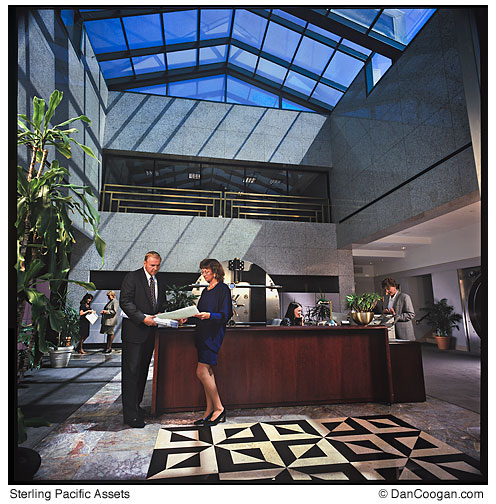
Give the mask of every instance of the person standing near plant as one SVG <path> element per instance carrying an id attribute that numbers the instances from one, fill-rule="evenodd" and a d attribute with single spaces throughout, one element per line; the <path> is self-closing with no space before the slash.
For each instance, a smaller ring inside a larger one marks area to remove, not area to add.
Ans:
<path id="1" fill-rule="evenodd" d="M 203 259 L 200 264 L 201 272 L 205 280 L 209 285 L 202 292 L 196 308 L 201 312 L 188 319 L 183 319 L 179 322 L 183 323 L 187 320 L 194 322 L 196 326 L 195 344 L 197 348 L 198 358 L 196 374 L 203 386 L 206 399 L 206 410 L 201 419 L 194 421 L 195 425 L 212 426 L 226 421 L 226 412 L 219 395 L 212 367 L 216 365 L 218 356 L 224 337 L 227 323 L 233 314 L 231 292 L 229 288 L 224 282 L 224 270 L 220 262 L 215 259 Z"/>
<path id="2" fill-rule="evenodd" d="M 122 322 L 122 399 L 124 423 L 132 427 L 141 428 L 145 426 L 144 420 L 145 412 L 140 406 L 143 396 L 154 346 L 155 330 L 157 326 L 153 316 L 162 312 L 165 305 L 165 285 L 155 279 L 161 265 L 161 257 L 156 251 L 150 251 L 145 256 L 142 268 L 127 274 L 122 283 L 119 304 L 126 316 Z"/>
<path id="3" fill-rule="evenodd" d="M 115 291 L 111 290 L 107 292 L 107 296 L 109 300 L 102 311 L 100 313 L 102 317 L 100 333 L 107 335 L 107 339 L 106 346 L 103 351 L 105 353 L 111 353 L 111 349 L 114 337 L 114 330 L 118 320 L 117 316 L 118 310 L 118 303 Z"/>
<path id="4" fill-rule="evenodd" d="M 303 326 L 303 320 L 302 313 L 303 309 L 301 304 L 295 301 L 294 301 L 289 304 L 285 315 L 283 319 L 280 324 L 282 326 Z"/>
<path id="5" fill-rule="evenodd" d="M 91 303 L 93 299 L 93 295 L 88 293 L 82 298 L 80 304 L 80 308 L 79 313 L 80 317 L 79 321 L 80 335 L 80 340 L 76 351 L 81 354 L 86 354 L 83 348 L 83 343 L 89 335 L 90 329 L 90 323 L 86 316 L 87 315 L 95 311 L 91 308 Z"/>
<path id="6" fill-rule="evenodd" d="M 399 339 L 416 341 L 412 320 L 415 318 L 413 304 L 409 295 L 400 291 L 399 286 L 394 279 L 388 277 L 382 281 L 382 287 L 385 291 L 387 297 L 384 302 L 385 308 L 384 313 L 393 315 L 393 324 L 395 328 L 396 337 Z"/>

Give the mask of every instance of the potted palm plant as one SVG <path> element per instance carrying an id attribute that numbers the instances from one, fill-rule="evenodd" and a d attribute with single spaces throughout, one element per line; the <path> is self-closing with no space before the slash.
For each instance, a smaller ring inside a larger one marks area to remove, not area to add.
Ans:
<path id="1" fill-rule="evenodd" d="M 453 328 L 459 329 L 458 322 L 462 321 L 462 316 L 460 314 L 456 313 L 453 306 L 448 304 L 447 298 L 442 298 L 441 300 L 433 302 L 422 308 L 422 310 L 427 312 L 425 319 L 432 329 L 439 349 L 441 350 L 445 350 L 449 349 Z"/>
<path id="2" fill-rule="evenodd" d="M 65 305 L 62 310 L 63 316 L 63 325 L 57 335 L 56 346 L 50 349 L 50 357 L 51 367 L 58 368 L 67 366 L 70 360 L 74 347 L 79 341 L 79 314 L 75 309 L 67 305 Z"/>
<path id="3" fill-rule="evenodd" d="M 72 226 L 71 214 L 78 213 L 93 229 L 95 246 L 103 261 L 105 243 L 98 234 L 99 214 L 93 204 L 97 199 L 88 186 L 81 186 L 68 183 L 69 173 L 56 159 L 49 161 L 49 145 L 68 159 L 72 157 L 71 142 L 76 144 L 88 155 L 98 160 L 89 147 L 81 144 L 70 136 L 79 130 L 66 127 L 75 121 L 92 122 L 84 114 L 52 126 L 51 121 L 64 94 L 56 89 L 50 97 L 47 108 L 44 99 L 33 97 L 33 115 L 30 120 L 25 114 L 18 114 L 17 144 L 28 148 L 32 154 L 28 167 L 17 166 L 17 218 L 15 224 L 17 235 L 17 259 L 15 268 L 17 273 L 17 327 L 16 342 L 19 351 L 23 352 L 23 359 L 18 359 L 17 382 L 21 379 L 27 366 L 35 368 L 39 365 L 44 353 L 49 351 L 47 336 L 51 330 L 56 334 L 64 330 L 64 307 L 70 264 L 69 259 L 72 247 L 76 241 Z M 30 477 L 21 461 L 26 459 L 19 448 L 15 468 L 15 480 L 22 480 Z M 31 312 L 30 331 L 22 330 L 28 304 Z M 95 286 L 89 282 L 72 281 L 84 288 L 94 290 Z M 18 409 L 16 425 L 22 428 L 23 422 L 22 412 Z M 48 285 L 49 294 L 42 293 L 41 284 Z"/>
<path id="4" fill-rule="evenodd" d="M 352 319 L 359 325 L 368 325 L 372 320 L 374 315 L 373 311 L 378 301 L 382 299 L 382 296 L 375 292 L 371 293 L 364 293 L 360 295 L 353 293 L 346 296 L 346 308 L 350 310 Z"/>
<path id="5" fill-rule="evenodd" d="M 331 301 L 327 300 L 321 292 L 319 299 L 316 302 L 310 313 L 312 317 L 317 318 L 317 323 L 319 326 L 319 321 L 324 321 L 332 318 L 332 305 Z"/>

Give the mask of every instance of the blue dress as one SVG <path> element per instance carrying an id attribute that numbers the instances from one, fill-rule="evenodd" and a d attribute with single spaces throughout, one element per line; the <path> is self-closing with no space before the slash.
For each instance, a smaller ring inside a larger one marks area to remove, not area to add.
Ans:
<path id="1" fill-rule="evenodd" d="M 232 305 L 231 292 L 228 286 L 224 282 L 219 282 L 213 289 L 209 290 L 206 287 L 202 292 L 197 307 L 200 312 L 210 312 L 210 318 L 203 320 L 194 317 L 189 320 L 196 324 L 196 329 L 195 342 L 198 352 L 198 362 L 201 362 L 212 365 L 216 365 L 217 361 L 217 356 L 223 341 L 228 320 L 233 316 Z"/>

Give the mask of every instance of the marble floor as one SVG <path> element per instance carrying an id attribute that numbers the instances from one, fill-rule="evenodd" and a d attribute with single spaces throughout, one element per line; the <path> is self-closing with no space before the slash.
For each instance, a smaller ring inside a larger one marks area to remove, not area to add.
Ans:
<path id="1" fill-rule="evenodd" d="M 192 425 L 201 412 L 165 414 L 155 418 L 147 418 L 145 429 L 133 429 L 122 423 L 120 392 L 120 351 L 116 350 L 110 357 L 97 353 L 84 356 L 86 366 L 112 367 L 112 377 L 96 390 L 88 389 L 87 398 L 81 406 L 73 405 L 73 411 L 36 435 L 30 430 L 30 444 L 41 456 L 43 462 L 34 477 L 35 481 L 69 482 L 124 481 L 160 482 L 212 481 L 256 479 L 279 481 L 311 480 L 394 481 L 409 479 L 428 481 L 481 481 L 479 466 L 481 443 L 480 413 L 468 407 L 428 395 L 425 402 L 387 405 L 372 403 L 228 410 L 227 422 L 211 428 L 197 428 Z M 27 408 L 37 402 L 26 389 L 23 396 Z M 149 379 L 144 401 L 145 407 L 151 405 L 151 383 Z"/>

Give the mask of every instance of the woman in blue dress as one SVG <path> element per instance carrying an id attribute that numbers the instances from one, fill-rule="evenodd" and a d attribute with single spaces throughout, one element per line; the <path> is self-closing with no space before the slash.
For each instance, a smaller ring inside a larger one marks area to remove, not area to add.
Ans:
<path id="1" fill-rule="evenodd" d="M 195 342 L 198 354 L 198 361 L 196 374 L 203 386 L 206 399 L 206 409 L 202 418 L 196 421 L 195 425 L 211 426 L 226 421 L 226 413 L 218 392 L 212 367 L 217 364 L 217 359 L 224 337 L 227 323 L 233 314 L 230 288 L 223 282 L 225 274 L 222 265 L 215 259 L 204 259 L 200 264 L 202 276 L 209 285 L 203 290 L 197 305 L 199 312 L 193 320 L 196 325 Z"/>

